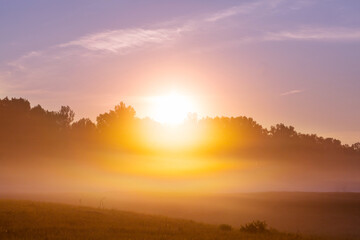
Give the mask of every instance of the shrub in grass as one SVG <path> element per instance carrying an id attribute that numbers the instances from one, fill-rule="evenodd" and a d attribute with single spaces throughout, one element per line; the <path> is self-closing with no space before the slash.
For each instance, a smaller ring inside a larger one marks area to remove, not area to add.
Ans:
<path id="1" fill-rule="evenodd" d="M 267 233 L 271 231 L 269 230 L 266 222 L 265 221 L 261 221 L 257 220 L 250 223 L 248 223 L 240 227 L 240 231 L 250 233 Z"/>
<path id="2" fill-rule="evenodd" d="M 220 230 L 225 231 L 231 231 L 232 230 L 232 226 L 227 224 L 223 224 L 219 225 Z"/>

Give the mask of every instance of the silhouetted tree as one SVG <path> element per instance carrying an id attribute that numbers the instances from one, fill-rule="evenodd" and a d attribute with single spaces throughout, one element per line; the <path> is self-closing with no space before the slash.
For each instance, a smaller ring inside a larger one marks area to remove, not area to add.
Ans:
<path id="1" fill-rule="evenodd" d="M 351 146 L 354 151 L 359 152 L 360 152 L 360 142 L 356 142 L 358 143 L 355 143 Z"/>
<path id="2" fill-rule="evenodd" d="M 71 123 L 72 122 L 73 122 L 75 115 L 74 111 L 68 106 L 62 106 L 60 110 L 57 115 L 57 122 L 61 128 L 65 129 L 70 127 Z"/>
<path id="3" fill-rule="evenodd" d="M 98 127 L 100 131 L 102 131 L 109 128 L 119 128 L 121 125 L 131 121 L 135 118 L 136 113 L 132 106 L 127 106 L 122 102 L 120 102 L 120 104 L 115 106 L 115 109 L 107 113 L 101 114 L 97 117 L 97 127 Z"/>
<path id="4" fill-rule="evenodd" d="M 72 129 L 76 132 L 81 132 L 83 133 L 88 132 L 92 132 L 96 130 L 96 125 L 88 118 L 83 118 L 77 121 L 72 124 Z"/>
<path id="5" fill-rule="evenodd" d="M 285 125 L 281 123 L 282 124 L 277 124 L 276 126 L 272 126 L 270 129 L 270 135 L 275 138 L 282 138 L 284 139 L 293 138 L 297 137 L 297 133 L 294 128 L 293 126 L 285 126 Z"/>
<path id="6" fill-rule="evenodd" d="M 136 112 L 133 107 L 127 106 L 121 101 L 114 109 L 98 116 L 96 125 L 87 117 L 74 122 L 75 112 L 68 106 L 62 106 L 59 111 L 47 111 L 39 105 L 32 107 L 27 99 L 19 98 L 11 98 L 0 99 L 0 153 L 11 152 L 21 152 L 26 149 L 30 152 L 54 152 L 53 150 L 65 151 L 70 146 L 76 147 L 92 143 L 91 147 L 109 146 L 114 147 L 135 146 L 137 150 L 143 146 L 154 148 L 153 142 L 164 137 L 157 132 L 162 131 L 159 124 L 150 119 L 139 119 L 135 117 Z M 360 154 L 360 142 L 352 145 L 342 145 L 338 139 L 320 137 L 315 134 L 305 134 L 296 132 L 294 127 L 278 124 L 267 130 L 251 118 L 242 116 L 236 117 L 221 117 L 197 119 L 197 114 L 189 114 L 183 126 L 178 127 L 183 131 L 189 133 L 189 141 L 193 140 L 194 144 L 187 146 L 198 150 L 212 152 L 224 152 L 234 154 L 261 154 L 266 157 L 273 156 L 277 153 L 308 154 L 317 153 L 342 156 Z"/>

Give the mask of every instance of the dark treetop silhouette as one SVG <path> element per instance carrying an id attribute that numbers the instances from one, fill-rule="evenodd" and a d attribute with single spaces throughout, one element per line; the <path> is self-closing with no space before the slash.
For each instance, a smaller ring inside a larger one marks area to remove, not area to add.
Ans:
<path id="1" fill-rule="evenodd" d="M 98 116 L 96 124 L 89 119 L 84 118 L 74 122 L 74 113 L 69 106 L 63 107 L 58 111 L 48 111 L 39 106 L 32 107 L 26 99 L 4 98 L 0 102 L 0 179 L 0 191 L 17 191 L 43 189 L 62 189 L 67 191 L 71 188 L 82 189 L 87 186 L 90 190 L 95 185 L 102 189 L 119 189 L 122 178 L 128 176 L 150 176 L 154 178 L 164 176 L 168 179 L 176 179 L 179 173 L 184 177 L 201 177 L 203 173 L 218 173 L 217 182 L 244 191 L 269 191 L 280 190 L 303 191 L 360 191 L 360 144 L 342 145 L 340 140 L 299 133 L 293 127 L 280 124 L 266 129 L 249 117 L 221 117 L 197 119 L 192 113 L 184 123 L 173 128 L 156 122 L 148 118 L 138 119 L 133 108 L 121 103 L 112 110 Z M 234 179 L 228 181 L 220 176 L 224 175 Z M 204 167 L 196 169 L 197 163 Z M 123 187 L 133 188 L 132 184 Z"/>
<path id="2" fill-rule="evenodd" d="M 93 123 L 90 119 L 84 118 L 74 122 L 75 113 L 67 106 L 62 106 L 59 111 L 47 111 L 39 105 L 31 107 L 29 101 L 21 98 L 0 99 L 0 150 L 2 155 L 23 153 L 40 154 L 54 152 L 63 153 L 71 149 L 88 147 L 120 149 L 124 150 L 149 151 L 160 150 L 161 146 L 148 144 L 143 132 L 148 131 L 161 131 L 161 125 L 149 119 L 140 119 L 135 117 L 135 111 L 131 106 L 127 106 L 122 102 L 112 110 L 97 117 L 97 124 Z M 193 153 L 194 151 L 214 153 L 262 155 L 267 156 L 271 155 L 304 154 L 325 154 L 331 156 L 335 155 L 360 158 L 360 143 L 356 143 L 351 146 L 347 145 L 342 145 L 340 141 L 332 138 L 326 138 L 320 137 L 315 134 L 303 134 L 295 131 L 294 127 L 278 124 L 268 129 L 264 128 L 250 117 L 224 117 L 206 118 L 198 120 L 190 114 L 188 119 L 179 128 L 191 132 L 192 138 L 198 138 L 200 134 L 204 137 L 190 146 L 180 148 L 182 152 L 189 151 Z M 160 134 L 151 134 L 151 142 Z"/>

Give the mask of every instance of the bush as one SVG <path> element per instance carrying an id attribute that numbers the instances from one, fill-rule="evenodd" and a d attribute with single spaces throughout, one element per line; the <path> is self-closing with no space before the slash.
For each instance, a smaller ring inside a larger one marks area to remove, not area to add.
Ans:
<path id="1" fill-rule="evenodd" d="M 257 220 L 250 223 L 248 223 L 240 227 L 240 231 L 250 233 L 265 233 L 269 232 L 268 226 L 266 222 L 265 221 L 261 221 Z"/>
<path id="2" fill-rule="evenodd" d="M 232 226 L 227 224 L 222 224 L 219 226 L 220 230 L 225 231 L 231 231 L 232 230 Z"/>

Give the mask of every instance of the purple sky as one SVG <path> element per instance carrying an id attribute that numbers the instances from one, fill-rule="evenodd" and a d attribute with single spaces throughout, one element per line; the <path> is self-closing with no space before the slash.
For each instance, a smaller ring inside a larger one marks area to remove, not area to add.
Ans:
<path id="1" fill-rule="evenodd" d="M 299 131 L 340 138 L 345 144 L 360 141 L 360 0 L 306 0 L 200 1 L 138 1 L 134 0 L 122 1 L 39 1 L 0 0 L 0 97 L 25 97 L 34 103 L 56 111 L 62 105 L 69 105 L 75 110 L 78 118 L 87 116 L 94 120 L 97 115 L 108 110 L 121 101 L 134 106 L 139 117 L 150 116 L 148 97 L 164 94 L 174 89 L 193 98 L 200 116 L 212 116 L 219 115 L 234 116 L 243 115 L 252 117 L 266 127 L 281 122 L 295 126 Z"/>

